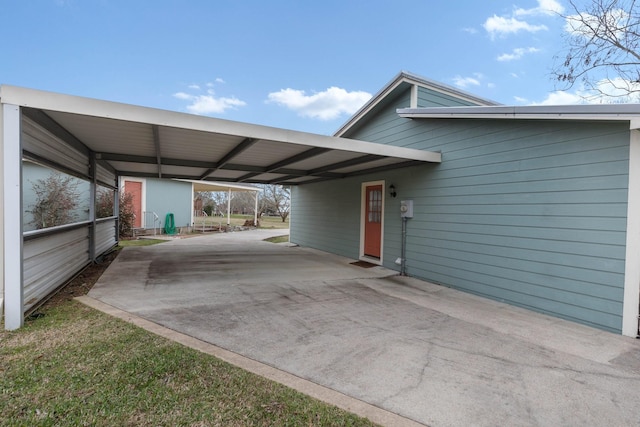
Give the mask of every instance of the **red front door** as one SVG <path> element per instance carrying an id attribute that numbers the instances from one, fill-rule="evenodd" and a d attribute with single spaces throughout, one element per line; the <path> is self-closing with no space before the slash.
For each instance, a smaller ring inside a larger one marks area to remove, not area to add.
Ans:
<path id="1" fill-rule="evenodd" d="M 382 211 L 383 200 L 382 197 L 382 185 L 365 186 L 366 196 L 364 218 L 364 255 L 377 258 L 380 258 L 381 252 Z"/>
<path id="2" fill-rule="evenodd" d="M 133 227 L 136 228 L 142 228 L 142 182 L 132 181 L 125 181 L 124 186 L 124 192 L 131 195 L 132 199 L 133 209 L 135 217 L 134 216 Z"/>

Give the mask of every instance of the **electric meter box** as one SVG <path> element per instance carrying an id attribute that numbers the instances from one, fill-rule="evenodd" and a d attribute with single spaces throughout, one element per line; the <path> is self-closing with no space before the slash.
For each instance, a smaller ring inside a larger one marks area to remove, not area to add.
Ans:
<path id="1" fill-rule="evenodd" d="M 401 217 L 404 218 L 413 218 L 413 200 L 404 200 L 400 202 L 400 207 Z"/>

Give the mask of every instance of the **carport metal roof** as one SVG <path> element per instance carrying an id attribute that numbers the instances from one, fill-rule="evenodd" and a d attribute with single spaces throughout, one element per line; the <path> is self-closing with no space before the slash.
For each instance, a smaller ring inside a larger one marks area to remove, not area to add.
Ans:
<path id="1" fill-rule="evenodd" d="M 416 165 L 425 162 L 441 162 L 440 153 L 390 146 L 343 138 L 319 135 L 144 107 L 53 93 L 11 86 L 1 86 L 0 93 L 2 103 L 21 106 L 24 114 L 54 133 L 94 152 L 98 162 L 122 176 L 167 178 L 209 181 L 271 183 L 294 185 L 339 178 Z"/>

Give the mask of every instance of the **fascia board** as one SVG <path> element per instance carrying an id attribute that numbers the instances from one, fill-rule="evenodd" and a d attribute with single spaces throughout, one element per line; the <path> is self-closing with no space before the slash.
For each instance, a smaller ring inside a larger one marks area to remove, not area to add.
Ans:
<path id="1" fill-rule="evenodd" d="M 398 109 L 397 112 L 400 117 L 414 119 L 501 119 L 524 120 L 570 120 L 593 121 L 630 121 L 630 129 L 634 129 L 640 127 L 640 111 L 636 114 L 631 114 L 624 112 L 577 112 L 532 112 L 498 109 L 491 111 L 479 111 L 479 108 L 461 110 L 456 107 L 433 109 L 425 110 L 427 109 Z"/>

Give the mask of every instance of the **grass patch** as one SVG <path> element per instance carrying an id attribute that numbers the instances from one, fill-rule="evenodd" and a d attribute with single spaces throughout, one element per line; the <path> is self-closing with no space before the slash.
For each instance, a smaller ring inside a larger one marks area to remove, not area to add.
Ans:
<path id="1" fill-rule="evenodd" d="M 148 246 L 163 243 L 168 240 L 154 239 L 133 239 L 131 240 L 120 240 L 118 244 L 119 247 L 144 246 Z"/>
<path id="2" fill-rule="evenodd" d="M 76 302 L 73 297 L 86 294 L 119 252 L 114 251 L 98 263 L 84 270 L 38 310 L 39 316 L 25 322 L 25 326 L 17 331 L 7 332 L 0 323 L 0 426 L 31 425 L 153 426 L 161 425 L 210 426 L 373 426 L 370 421 L 314 399 L 287 387 L 250 373 L 211 356 L 173 342 Z"/>
<path id="3" fill-rule="evenodd" d="M 52 307 L 45 307 L 43 317 L 26 322 L 25 327 L 17 331 L 0 333 L 0 425 L 82 425 L 105 426 L 117 425 L 254 426 L 372 426 L 371 422 L 233 366 L 214 357 L 183 346 L 73 301 L 67 301 Z"/>
<path id="4" fill-rule="evenodd" d="M 263 240 L 269 242 L 274 243 L 285 243 L 289 241 L 289 235 L 283 235 L 279 236 L 276 236 L 269 238 Z"/>

